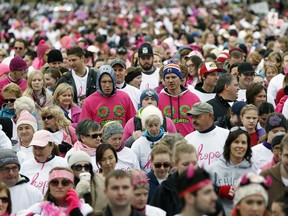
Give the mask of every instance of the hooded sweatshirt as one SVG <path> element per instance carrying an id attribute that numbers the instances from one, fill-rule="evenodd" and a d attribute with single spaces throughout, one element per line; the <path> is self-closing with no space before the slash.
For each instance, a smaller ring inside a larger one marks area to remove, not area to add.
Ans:
<path id="1" fill-rule="evenodd" d="M 244 174 L 250 172 L 256 173 L 256 167 L 251 164 L 246 160 L 245 159 L 241 162 L 239 164 L 235 165 L 230 162 L 227 162 L 222 156 L 219 160 L 211 164 L 207 169 L 211 177 L 213 184 L 217 187 L 215 188 L 219 188 L 222 186 L 227 186 L 227 185 L 235 187 L 238 179 Z M 230 215 L 230 213 L 233 207 L 233 201 L 226 198 L 227 197 L 219 196 L 224 207 L 226 215 Z"/>
<path id="2" fill-rule="evenodd" d="M 128 120 L 136 115 L 136 111 L 132 102 L 128 94 L 122 91 L 116 89 L 116 80 L 115 73 L 110 73 L 106 72 L 101 72 L 97 78 L 97 88 L 98 90 L 87 98 L 85 100 L 83 104 L 82 111 L 80 118 L 81 120 L 86 119 L 90 119 L 99 123 L 103 127 L 107 122 L 112 121 L 117 121 L 121 123 L 124 128 Z M 103 74 L 108 74 L 111 78 L 113 82 L 113 90 L 110 96 L 104 93 L 101 88 L 100 81 Z"/>
<path id="3" fill-rule="evenodd" d="M 186 114 L 191 108 L 195 103 L 200 102 L 200 99 L 193 93 L 188 90 L 184 87 L 180 87 L 182 88 L 182 92 L 178 95 L 170 95 L 166 88 L 159 95 L 159 108 L 165 116 L 171 118 L 171 119 L 175 125 L 178 132 L 185 136 L 193 131 L 194 131 L 194 127 L 192 123 L 192 117 Z"/>

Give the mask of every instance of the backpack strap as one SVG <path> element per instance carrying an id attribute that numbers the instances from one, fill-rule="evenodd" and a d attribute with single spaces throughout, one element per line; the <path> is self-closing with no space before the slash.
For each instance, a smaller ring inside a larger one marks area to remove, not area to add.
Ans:
<path id="1" fill-rule="evenodd" d="M 162 126 L 165 131 L 166 133 L 167 131 L 167 124 L 165 115 L 163 115 L 163 122 Z"/>
<path id="2" fill-rule="evenodd" d="M 134 118 L 134 131 L 141 130 L 142 132 L 142 124 L 141 119 L 136 116 Z"/>

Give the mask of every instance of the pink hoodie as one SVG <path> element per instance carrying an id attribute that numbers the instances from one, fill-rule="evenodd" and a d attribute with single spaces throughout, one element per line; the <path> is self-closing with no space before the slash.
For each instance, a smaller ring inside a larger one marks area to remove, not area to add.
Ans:
<path id="1" fill-rule="evenodd" d="M 194 127 L 192 123 L 192 117 L 186 114 L 191 108 L 195 103 L 200 102 L 200 99 L 194 94 L 188 90 L 183 87 L 184 92 L 183 90 L 180 95 L 175 96 L 168 93 L 166 89 L 159 94 L 159 104 L 158 106 L 159 108 L 165 116 L 171 118 L 176 127 L 177 131 L 183 135 L 184 136 L 185 136 L 194 131 Z M 172 114 L 171 111 L 171 106 L 172 108 Z"/>

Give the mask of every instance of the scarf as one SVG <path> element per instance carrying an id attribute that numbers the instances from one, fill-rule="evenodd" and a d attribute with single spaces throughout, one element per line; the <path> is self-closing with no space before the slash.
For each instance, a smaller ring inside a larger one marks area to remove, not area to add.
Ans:
<path id="1" fill-rule="evenodd" d="M 67 208 L 66 210 L 63 208 L 59 207 L 48 201 L 44 201 L 41 205 L 42 212 L 41 213 L 45 216 L 62 216 L 69 215 L 68 211 L 67 213 Z"/>
<path id="2" fill-rule="evenodd" d="M 83 142 L 77 141 L 74 145 L 73 149 L 74 148 L 77 151 L 82 151 L 88 153 L 92 158 L 92 156 L 96 156 L 96 149 L 94 148 L 89 147 L 82 143 Z"/>
<path id="3" fill-rule="evenodd" d="M 154 137 L 149 134 L 147 129 L 143 132 L 142 136 L 146 137 L 147 139 L 148 140 L 152 142 L 155 142 L 161 139 L 163 136 L 165 132 L 164 128 L 162 127 L 160 127 L 160 131 L 158 135 L 155 137 Z"/>
<path id="4" fill-rule="evenodd" d="M 43 107 L 46 103 L 46 93 L 44 89 L 42 89 L 42 94 L 41 94 L 44 98 L 42 101 L 42 103 L 40 97 L 34 93 L 34 92 L 33 90 L 32 96 L 34 101 L 41 107 Z"/>

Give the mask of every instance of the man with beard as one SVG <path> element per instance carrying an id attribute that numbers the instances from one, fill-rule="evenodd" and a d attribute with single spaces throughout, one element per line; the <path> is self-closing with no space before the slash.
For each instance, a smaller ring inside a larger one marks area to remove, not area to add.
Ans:
<path id="1" fill-rule="evenodd" d="M 146 89 L 152 89 L 156 88 L 159 84 L 159 68 L 153 66 L 153 51 L 152 46 L 148 43 L 143 43 L 138 50 L 138 53 L 139 63 L 142 69 L 142 82 L 140 86 L 140 90 L 142 91 Z"/>
<path id="2" fill-rule="evenodd" d="M 254 78 L 255 74 L 255 71 L 252 64 L 248 62 L 241 62 L 238 67 L 238 71 L 239 87 L 240 89 L 238 93 L 238 101 L 246 101 L 246 91 L 253 83 Z"/>
<path id="3" fill-rule="evenodd" d="M 216 206 L 217 196 L 214 190 L 214 188 L 209 175 L 204 169 L 198 168 L 194 170 L 194 166 L 190 165 L 187 170 L 178 177 L 177 182 L 179 197 L 183 200 L 184 204 L 182 211 L 178 216 L 188 216 L 192 215 L 195 216 L 210 215 L 216 212 Z"/>

